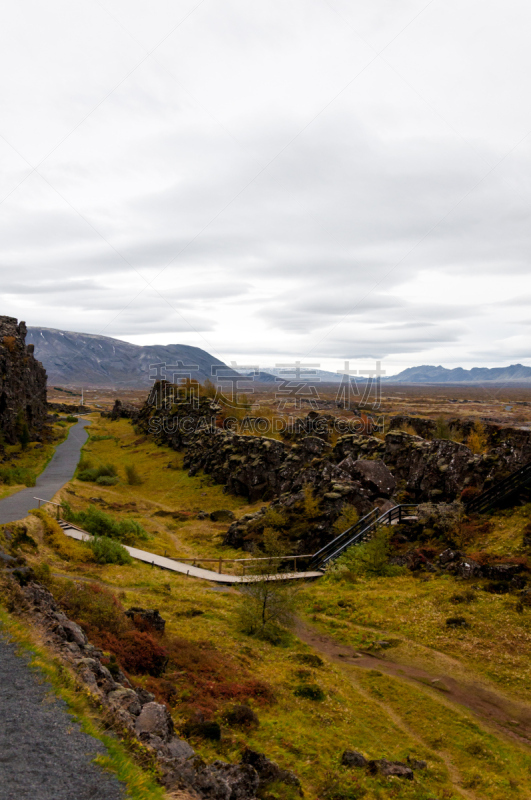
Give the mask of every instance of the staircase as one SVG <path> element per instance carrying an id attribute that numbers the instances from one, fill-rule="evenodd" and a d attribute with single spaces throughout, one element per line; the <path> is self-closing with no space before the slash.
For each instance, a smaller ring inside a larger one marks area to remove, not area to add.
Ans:
<path id="1" fill-rule="evenodd" d="M 409 504 L 401 504 L 394 507 L 380 515 L 378 509 L 374 509 L 356 523 L 315 553 L 308 565 L 308 570 L 323 570 L 327 564 L 342 554 L 347 548 L 367 541 L 379 527 L 399 524 L 406 521 L 417 519 L 416 513 L 417 505 Z"/>
<path id="2" fill-rule="evenodd" d="M 517 500 L 519 495 L 525 490 L 531 488 L 531 462 L 514 472 L 506 478 L 498 482 L 474 498 L 466 504 L 466 509 L 468 513 L 486 513 L 494 509 L 506 501 Z"/>

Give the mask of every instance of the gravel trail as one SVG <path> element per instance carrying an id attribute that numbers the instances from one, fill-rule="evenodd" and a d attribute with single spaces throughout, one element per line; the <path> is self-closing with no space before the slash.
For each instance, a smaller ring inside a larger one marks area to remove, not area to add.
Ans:
<path id="1" fill-rule="evenodd" d="M 66 703 L 54 694 L 51 686 L 37 671 L 30 668 L 27 657 L 18 655 L 15 646 L 3 638 L 0 628 L 0 800 L 123 800 L 126 788 L 120 781 L 91 762 L 97 754 L 105 754 L 106 750 L 102 743 L 83 732 L 67 711 Z"/>

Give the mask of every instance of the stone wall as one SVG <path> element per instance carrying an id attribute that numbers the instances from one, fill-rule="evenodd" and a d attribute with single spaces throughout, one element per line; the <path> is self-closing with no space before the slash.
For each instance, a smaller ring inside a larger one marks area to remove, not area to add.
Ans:
<path id="1" fill-rule="evenodd" d="M 15 318 L 0 315 L 0 430 L 6 443 L 12 444 L 16 442 L 24 423 L 27 423 L 31 439 L 39 439 L 47 419 L 46 394 L 46 372 L 41 363 L 34 358 L 32 345 L 25 345 L 26 327 L 24 322 L 17 323 Z"/>

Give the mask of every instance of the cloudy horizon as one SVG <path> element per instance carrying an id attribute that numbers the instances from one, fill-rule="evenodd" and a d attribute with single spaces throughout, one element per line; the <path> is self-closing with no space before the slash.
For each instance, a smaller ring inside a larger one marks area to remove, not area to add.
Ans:
<path id="1" fill-rule="evenodd" d="M 420 364 L 471 367 L 531 363 L 529 348 L 531 277 L 529 266 L 529 168 L 531 121 L 526 84 L 531 60 L 527 40 L 531 9 L 522 3 L 379 1 L 364 7 L 343 0 L 258 4 L 230 0 L 219 6 L 208 0 L 150 5 L 116 0 L 80 4 L 24 0 L 6 10 L 3 33 L 1 159 L 3 174 L 0 210 L 3 220 L 1 311 L 32 325 L 104 335 L 139 344 L 181 343 L 200 347 L 225 361 L 269 365 L 297 357 L 334 370 L 347 358 L 361 369 L 380 359 L 389 374 Z"/>

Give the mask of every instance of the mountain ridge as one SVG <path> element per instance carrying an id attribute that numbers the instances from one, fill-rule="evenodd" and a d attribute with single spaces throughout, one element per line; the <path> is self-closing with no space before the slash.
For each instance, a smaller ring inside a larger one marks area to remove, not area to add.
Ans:
<path id="1" fill-rule="evenodd" d="M 190 370 L 191 377 L 203 382 L 207 379 L 213 379 L 212 367 L 222 368 L 223 375 L 234 375 L 238 374 L 223 362 L 200 348 L 187 345 L 138 345 L 98 334 L 88 334 L 43 327 L 28 326 L 27 343 L 34 345 L 36 358 L 43 363 L 48 375 L 49 382 L 86 387 L 109 387 L 138 388 L 150 386 L 154 382 L 149 372 L 157 372 L 152 367 L 157 364 L 177 365 L 180 361 L 186 366 L 198 366 L 197 370 Z M 166 378 L 172 380 L 171 370 Z"/>

